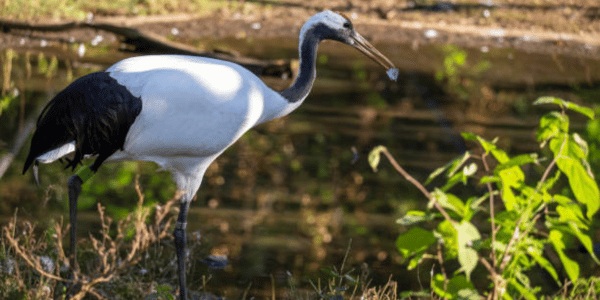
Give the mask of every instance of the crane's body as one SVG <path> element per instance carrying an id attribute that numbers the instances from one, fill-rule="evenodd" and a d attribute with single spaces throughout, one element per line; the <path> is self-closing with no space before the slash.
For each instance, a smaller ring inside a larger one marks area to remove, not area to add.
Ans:
<path id="1" fill-rule="evenodd" d="M 246 69 L 234 63 L 208 58 L 180 55 L 156 55 L 129 58 L 116 63 L 104 72 L 92 74 L 94 80 L 101 76 L 114 79 L 113 85 L 125 87 L 130 94 L 127 98 L 131 102 L 140 101 L 141 110 L 130 127 L 123 142 L 105 161 L 133 160 L 154 162 L 173 174 L 179 190 L 187 194 L 183 199 L 190 200 L 198 189 L 204 172 L 210 163 L 247 131 L 256 125 L 287 114 L 300 105 L 301 101 L 290 103 L 277 92 L 269 88 L 256 76 Z M 75 151 L 75 140 L 69 140 L 64 144 L 30 153 L 31 163 L 36 156 L 40 162 L 49 163 Z M 99 106 L 93 111 L 100 111 L 104 109 L 106 95 L 101 90 L 96 93 L 84 93 L 79 89 L 90 89 L 84 76 L 81 84 L 65 90 L 67 95 L 60 95 L 55 101 L 71 96 L 97 98 L 97 101 L 84 101 L 90 106 Z M 47 137 L 46 132 L 40 132 L 39 136 Z M 68 122 L 74 117 L 70 116 L 64 121 Z"/>
<path id="2" fill-rule="evenodd" d="M 180 210 L 174 233 L 177 255 L 181 298 L 186 299 L 184 252 L 186 242 L 185 231 L 189 203 L 199 188 L 206 169 L 216 158 L 247 131 L 257 125 L 288 114 L 301 105 L 309 93 L 316 76 L 315 64 L 317 45 L 322 39 L 333 39 L 353 46 L 388 69 L 388 76 L 395 81 L 397 72 L 392 63 L 353 30 L 351 22 L 345 17 L 330 11 L 324 11 L 310 18 L 301 29 L 299 45 L 300 65 L 298 75 L 291 87 L 279 92 L 272 89 L 250 71 L 234 63 L 214 59 L 179 55 L 161 55 L 134 57 L 116 63 L 104 72 L 92 73 L 76 80 L 52 99 L 41 114 L 32 140 L 30 152 L 24 167 L 24 173 L 32 164 L 37 178 L 37 163 L 50 163 L 63 157 L 72 155 L 67 166 L 74 169 L 85 156 L 96 156 L 94 163 L 83 168 L 69 179 L 69 195 L 71 227 L 71 268 L 76 265 L 75 244 L 76 205 L 81 185 L 106 161 L 138 160 L 154 162 L 172 173 L 181 196 Z"/>

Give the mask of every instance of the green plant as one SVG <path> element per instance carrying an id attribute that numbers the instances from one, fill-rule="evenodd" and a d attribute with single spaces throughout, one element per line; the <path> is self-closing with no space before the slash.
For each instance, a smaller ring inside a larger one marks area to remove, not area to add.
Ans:
<path id="1" fill-rule="evenodd" d="M 428 260 L 432 260 L 439 265 L 432 273 L 431 286 L 432 293 L 441 298 L 452 299 L 464 298 L 480 300 L 482 294 L 491 299 L 511 299 L 515 298 L 536 299 L 543 288 L 533 283 L 531 270 L 543 268 L 559 288 L 563 284 L 563 276 L 557 270 L 563 269 L 569 282 L 580 283 L 580 264 L 568 254 L 567 249 L 577 241 L 584 247 L 595 262 L 599 262 L 593 251 L 592 241 L 588 232 L 593 217 L 600 207 L 600 193 L 587 159 L 589 146 L 580 135 L 570 131 L 570 121 L 567 111 L 578 113 L 594 120 L 593 110 L 553 97 L 543 97 L 535 101 L 535 105 L 555 104 L 561 109 L 547 113 L 541 117 L 537 134 L 537 139 L 541 147 L 540 153 L 528 153 L 511 156 L 496 145 L 497 139 L 490 141 L 471 133 L 463 133 L 463 138 L 476 144 L 479 149 L 465 154 L 433 172 L 423 185 L 417 181 L 400 166 L 385 147 L 379 146 L 370 153 L 369 161 L 375 171 L 379 163 L 381 154 L 386 156 L 395 169 L 419 189 L 429 201 L 427 210 L 408 211 L 397 223 L 410 228 L 398 237 L 396 244 L 398 250 L 408 261 L 408 269 L 412 269 Z M 452 187 L 474 181 L 477 185 L 463 197 L 451 192 Z M 487 273 L 487 282 L 477 282 L 480 288 L 476 289 L 472 275 Z M 425 222 L 434 224 L 433 230 L 415 226 Z M 451 273 L 448 262 L 457 261 L 459 267 Z M 424 187 L 436 182 L 432 190 Z M 555 255 L 546 255 L 552 249 Z"/>
<path id="2" fill-rule="evenodd" d="M 346 270 L 345 267 L 346 261 L 351 248 L 351 240 L 345 253 L 344 258 L 339 269 L 334 266 L 331 268 L 322 269 L 327 275 L 326 283 L 322 285 L 320 277 L 316 284 L 311 281 L 310 283 L 312 286 L 319 299 L 344 299 L 344 297 L 348 297 L 353 298 L 356 294 L 360 286 L 361 282 L 364 284 L 364 277 L 361 281 L 361 275 L 356 275 L 355 269 Z"/>
<path id="3" fill-rule="evenodd" d="M 464 100 L 472 99 L 474 95 L 479 93 L 478 89 L 481 89 L 481 84 L 477 84 L 473 79 L 479 77 L 491 67 L 489 60 L 482 60 L 473 65 L 468 63 L 468 53 L 464 50 L 453 45 L 445 45 L 442 50 L 444 57 L 441 70 L 436 71 L 435 76 L 436 81 L 442 84 L 443 88 L 450 94 Z"/>

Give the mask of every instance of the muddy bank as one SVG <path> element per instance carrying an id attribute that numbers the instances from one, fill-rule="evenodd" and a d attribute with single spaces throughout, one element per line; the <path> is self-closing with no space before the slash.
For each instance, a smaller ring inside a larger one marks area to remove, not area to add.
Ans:
<path id="1" fill-rule="evenodd" d="M 512 48 L 532 53 L 558 53 L 581 57 L 597 57 L 600 53 L 600 6 L 596 1 L 583 0 L 574 5 L 568 0 L 552 1 L 538 1 L 534 4 L 524 5 L 512 0 L 447 2 L 435 1 L 386 1 L 382 0 L 364 1 L 328 1 L 327 8 L 317 1 L 247 1 L 243 4 L 232 2 L 208 15 L 200 17 L 192 15 L 171 15 L 143 17 L 127 16 L 90 16 L 89 21 L 132 27 L 148 33 L 164 37 L 171 41 L 187 45 L 205 38 L 215 39 L 226 38 L 283 38 L 296 39 L 302 23 L 315 12 L 326 8 L 342 11 L 354 20 L 356 29 L 375 43 L 389 43 L 410 45 L 413 49 L 425 44 L 436 43 L 451 43 L 464 47 L 486 49 L 493 47 Z M 44 44 L 40 40 L 73 43 L 91 43 L 100 34 L 105 41 L 118 41 L 117 36 L 91 29 L 50 32 L 39 32 L 24 30 L 0 34 L 0 42 L 6 47 L 36 47 Z M 418 5 L 423 2 L 434 4 Z"/>

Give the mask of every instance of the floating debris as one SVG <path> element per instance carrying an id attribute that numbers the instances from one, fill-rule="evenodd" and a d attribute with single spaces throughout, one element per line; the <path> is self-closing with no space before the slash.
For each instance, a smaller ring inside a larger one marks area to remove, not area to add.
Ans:
<path id="1" fill-rule="evenodd" d="M 259 30 L 263 27 L 262 26 L 260 22 L 255 22 L 251 24 L 251 28 L 254 30 Z"/>
<path id="2" fill-rule="evenodd" d="M 85 54 L 86 50 L 85 44 L 84 46 L 84 43 L 80 43 L 78 47 L 77 52 L 78 55 L 81 59 Z"/>
<path id="3" fill-rule="evenodd" d="M 437 30 L 433 29 L 429 29 L 424 32 L 424 36 L 429 39 L 433 39 L 439 36 Z"/>
<path id="4" fill-rule="evenodd" d="M 94 18 L 94 14 L 90 12 L 89 11 L 86 15 L 85 21 L 88 23 L 89 23 L 93 22 Z"/>
<path id="5" fill-rule="evenodd" d="M 494 37 L 498 37 L 498 38 L 506 36 L 505 35 L 505 31 L 502 29 L 498 28 L 496 29 L 492 29 L 488 30 L 488 35 Z"/>
<path id="6" fill-rule="evenodd" d="M 104 37 L 101 35 L 97 35 L 92 39 L 91 44 L 92 46 L 96 46 L 104 40 Z"/>

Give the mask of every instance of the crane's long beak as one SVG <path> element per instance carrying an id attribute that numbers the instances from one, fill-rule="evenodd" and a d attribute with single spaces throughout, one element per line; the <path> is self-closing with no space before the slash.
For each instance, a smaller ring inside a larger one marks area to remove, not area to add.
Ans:
<path id="1" fill-rule="evenodd" d="M 357 32 L 354 32 L 352 38 L 354 42 L 352 45 L 353 46 L 367 56 L 384 67 L 387 71 L 388 77 L 392 80 L 396 81 L 398 74 L 398 70 L 393 63 Z"/>

